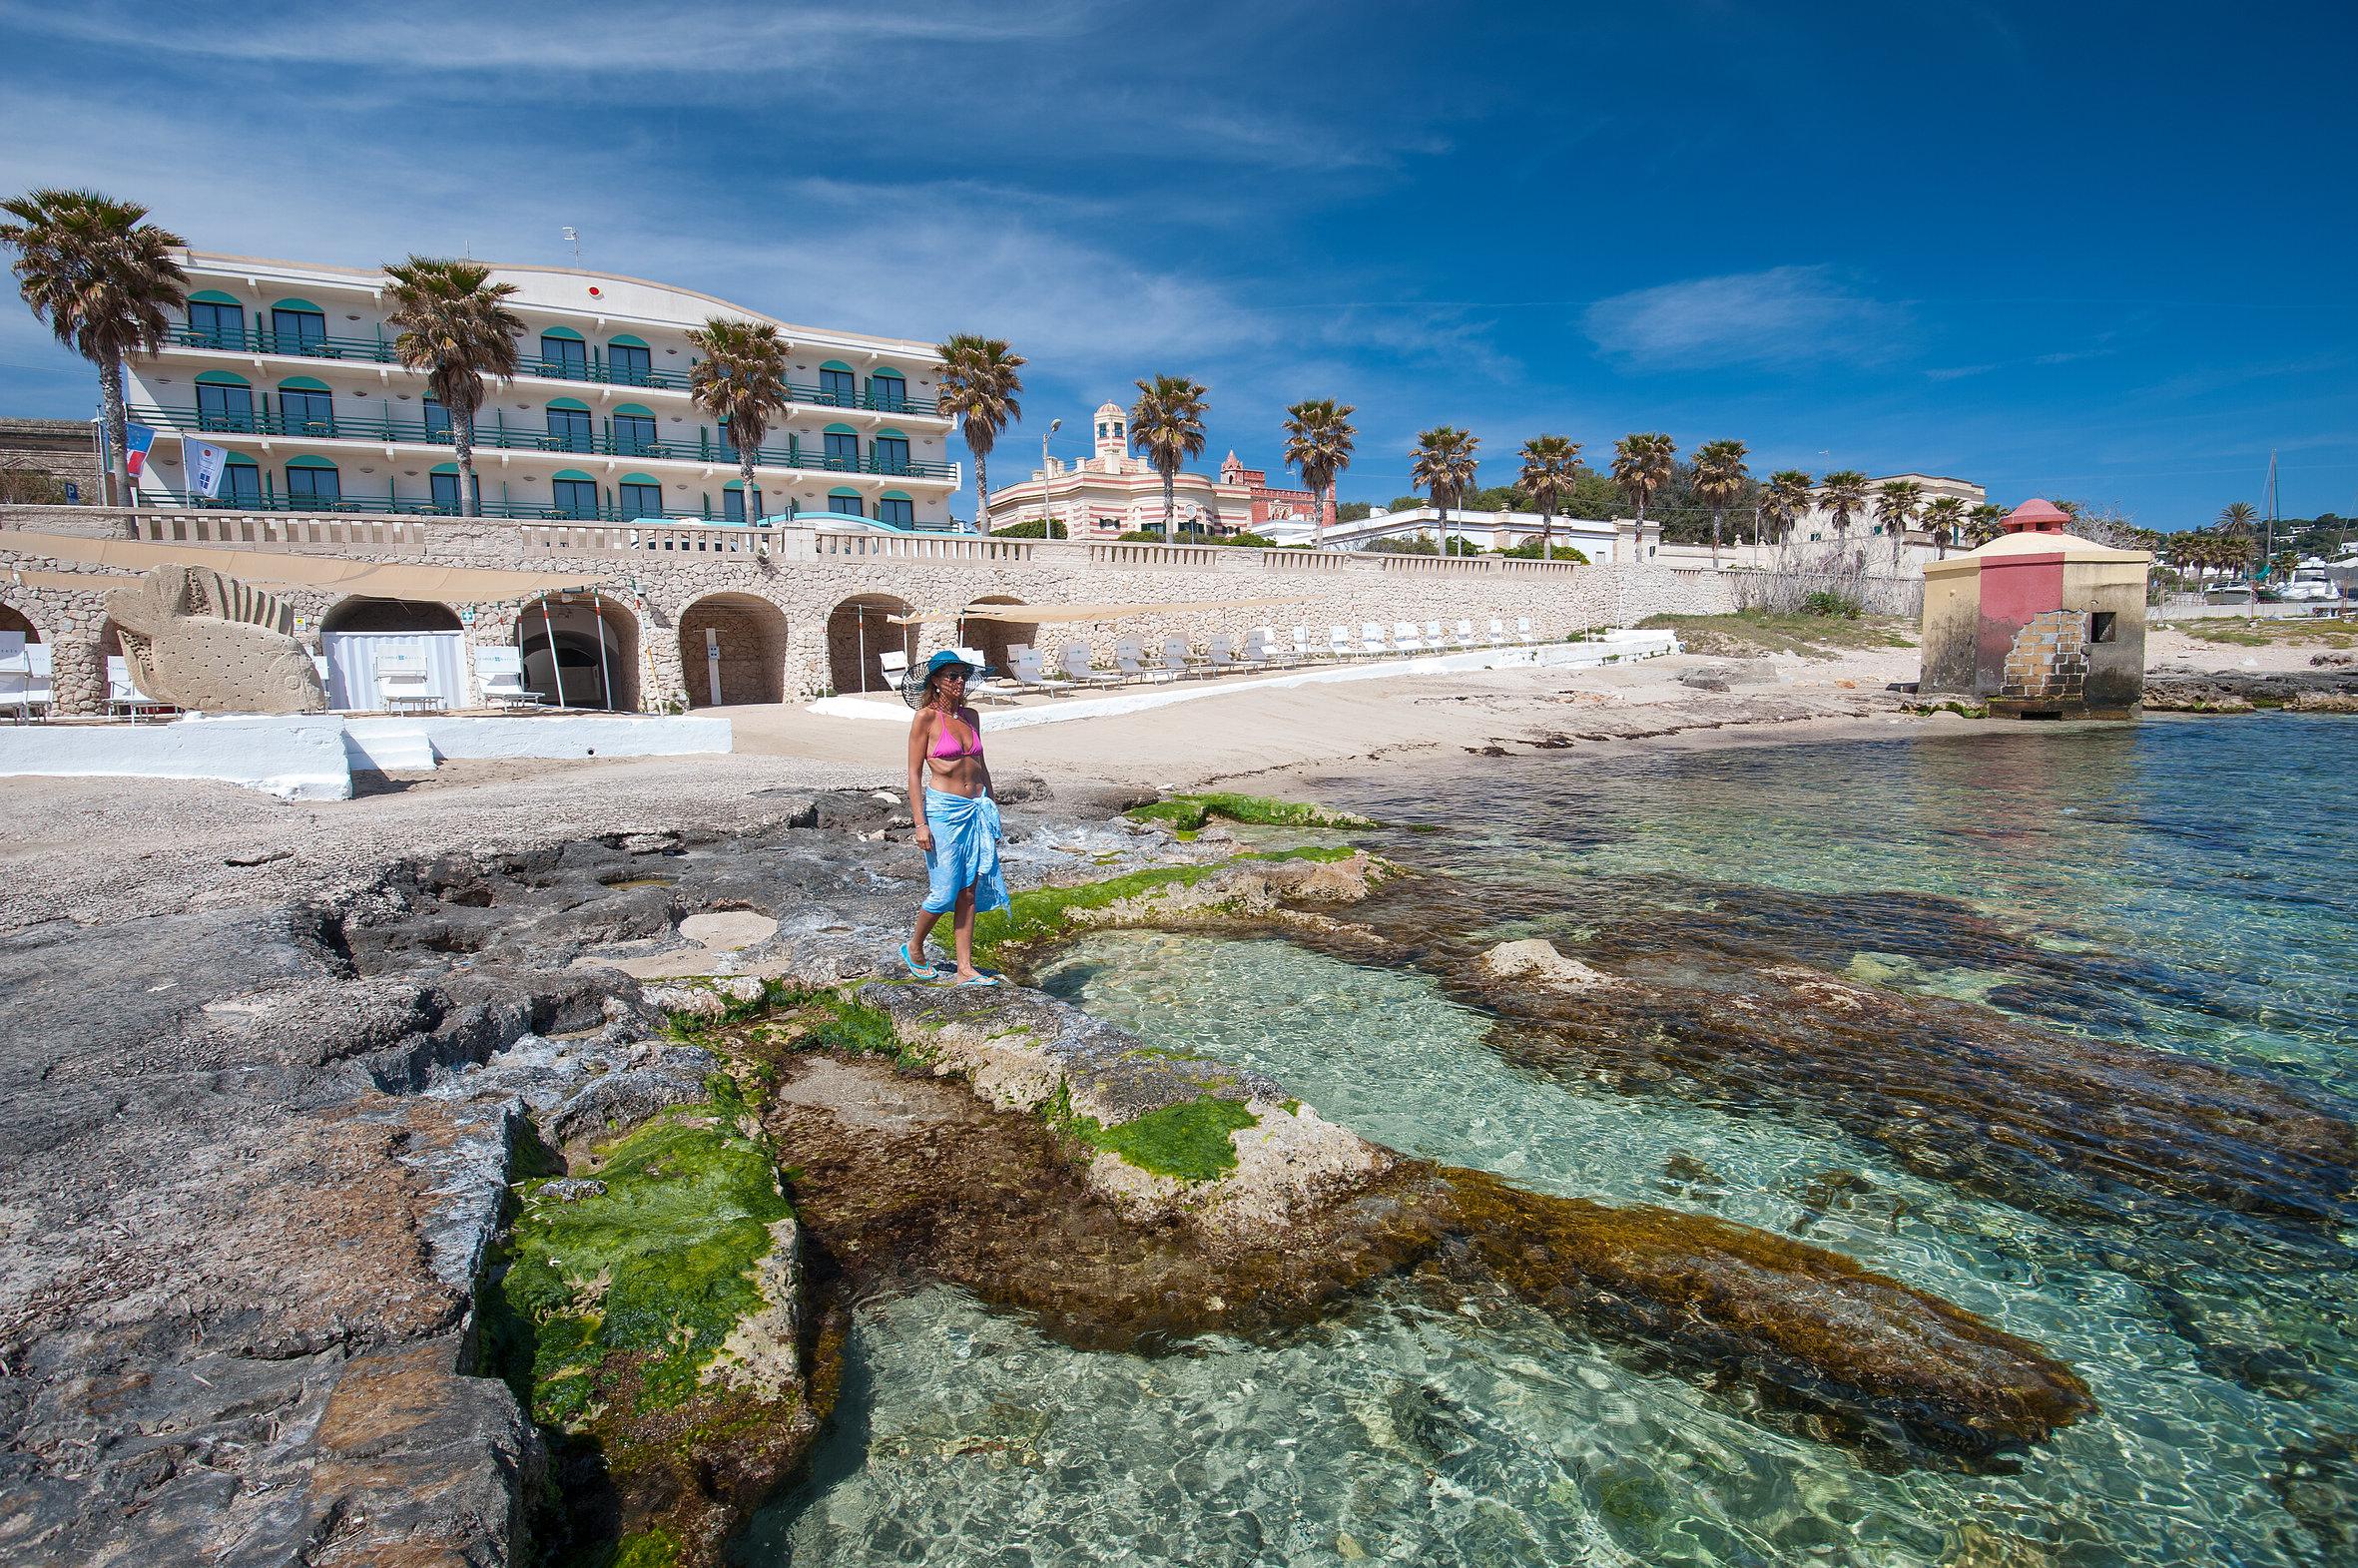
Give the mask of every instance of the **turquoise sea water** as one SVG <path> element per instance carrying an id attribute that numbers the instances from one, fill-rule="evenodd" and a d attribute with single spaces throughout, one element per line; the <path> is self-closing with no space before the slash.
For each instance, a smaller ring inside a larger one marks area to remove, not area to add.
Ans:
<path id="1" fill-rule="evenodd" d="M 1327 1114 L 1388 1145 L 1564 1194 L 1669 1205 L 1801 1237 L 1955 1301 L 2068 1360 L 2102 1406 L 2001 1475 L 1889 1469 L 1754 1419 L 1739 1399 L 1653 1369 L 1506 1299 L 1445 1308 L 1401 1286 L 1273 1345 L 1208 1336 L 1162 1358 L 1071 1351 L 947 1289 L 868 1305 L 860 1314 L 840 1419 L 810 1482 L 768 1512 L 743 1544 L 747 1561 L 772 1564 L 1338 1563 L 2302 1564 L 2358 1561 L 2358 1279 L 2347 1232 L 2247 1237 L 2230 1227 L 2066 1221 L 1915 1175 L 1797 1095 L 1770 1112 L 1699 1093 L 1630 1095 L 1572 1074 L 1514 1067 L 1427 967 L 1362 968 L 1282 942 L 1122 933 L 1089 939 L 1056 961 L 1050 988 L 1158 1042 L 1264 1068 Z M 1961 999 L 1992 1016 L 2268 1071 L 2331 1095 L 2358 1090 L 2358 857 L 2349 846 L 2358 721 L 2286 717 L 1629 758 L 1486 761 L 1441 775 L 1332 781 L 1316 792 L 1389 821 L 1444 826 L 1386 846 L 1438 874 L 1425 890 L 1463 887 L 1466 932 L 1486 941 L 1539 933 L 1604 965 L 1671 948 L 1697 975 L 1768 956 L 1849 979 Z"/>

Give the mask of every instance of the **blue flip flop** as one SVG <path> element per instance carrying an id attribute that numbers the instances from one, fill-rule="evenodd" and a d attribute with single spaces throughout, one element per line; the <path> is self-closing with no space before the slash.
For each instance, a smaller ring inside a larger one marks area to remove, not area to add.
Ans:
<path id="1" fill-rule="evenodd" d="M 996 987 L 1000 985 L 1000 980 L 996 975 L 986 974 L 978 974 L 974 979 L 954 981 L 952 988 L 977 988 Z"/>
<path id="2" fill-rule="evenodd" d="M 899 954 L 910 974 L 921 979 L 935 979 L 939 977 L 940 971 L 937 966 L 919 960 L 913 956 L 907 943 L 903 942 L 899 949 Z"/>

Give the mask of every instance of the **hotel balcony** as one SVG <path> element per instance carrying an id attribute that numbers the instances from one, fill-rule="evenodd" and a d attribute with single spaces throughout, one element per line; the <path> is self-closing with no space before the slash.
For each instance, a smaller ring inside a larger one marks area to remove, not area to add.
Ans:
<path id="1" fill-rule="evenodd" d="M 287 332 L 256 326 L 237 331 L 181 325 L 167 331 L 166 348 L 198 349 L 250 355 L 399 365 L 392 341 L 383 337 L 331 336 L 306 331 Z M 691 385 L 687 371 L 614 364 L 593 353 L 580 358 L 554 358 L 526 353 L 520 356 L 518 377 L 685 393 Z M 845 390 L 791 381 L 786 388 L 795 405 L 948 421 L 932 398 L 924 394 L 892 393 L 873 386 Z"/>
<path id="2" fill-rule="evenodd" d="M 128 415 L 135 422 L 178 432 L 294 440 L 306 443 L 397 444 L 454 448 L 454 441 L 445 424 L 362 416 L 291 417 L 278 412 L 220 413 L 184 408 L 133 408 Z M 589 455 L 645 461 L 690 463 L 735 469 L 740 459 L 733 446 L 701 430 L 695 440 L 668 440 L 594 432 L 571 434 L 493 424 L 477 426 L 474 442 L 477 449 Z M 961 466 L 951 461 L 884 457 L 873 451 L 853 457 L 803 448 L 800 434 L 790 434 L 785 444 L 765 446 L 756 453 L 756 467 L 958 484 Z"/>
<path id="3" fill-rule="evenodd" d="M 334 514 L 461 517 L 460 508 L 419 496 L 356 493 L 327 497 L 276 493 L 217 498 L 166 489 L 142 490 L 141 505 L 144 509 L 184 509 L 205 512 Z M 570 507 L 549 502 L 501 500 L 486 496 L 480 506 L 484 518 L 515 521 L 636 523 L 661 520 L 744 527 L 738 519 L 703 510 L 667 507 L 657 511 L 607 504 Z M 885 534 L 956 534 L 960 530 L 948 519 L 898 524 L 823 509 L 790 508 L 784 515 L 823 525 L 833 519 Z"/>

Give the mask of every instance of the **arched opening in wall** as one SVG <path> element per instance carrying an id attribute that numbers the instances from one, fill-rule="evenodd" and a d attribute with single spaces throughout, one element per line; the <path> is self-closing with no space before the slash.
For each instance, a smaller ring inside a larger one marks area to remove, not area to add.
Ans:
<path id="1" fill-rule="evenodd" d="M 1003 621 L 988 619 L 968 619 L 963 622 L 962 644 L 980 653 L 987 668 L 1004 671 L 1010 667 L 1012 646 L 1034 644 L 1037 628 L 1033 623 Z M 1025 602 L 1012 596 L 992 595 L 969 601 L 968 611 L 985 606 L 1020 605 Z"/>
<path id="2" fill-rule="evenodd" d="M 695 601 L 679 618 L 682 678 L 691 708 L 784 702 L 788 622 L 782 611 L 768 600 L 745 593 L 716 593 Z"/>
<path id="3" fill-rule="evenodd" d="M 910 614 L 910 607 L 902 600 L 888 595 L 871 594 L 849 598 L 836 606 L 828 621 L 829 680 L 836 694 L 890 691 L 891 685 L 884 670 L 880 655 L 895 650 L 905 657 L 914 653 L 917 627 L 892 624 L 891 617 Z"/>
<path id="4" fill-rule="evenodd" d="M 41 631 L 29 618 L 13 608 L 0 603 L 0 633 L 20 633 L 29 645 L 43 642 Z"/>
<path id="5" fill-rule="evenodd" d="M 465 638 L 458 613 L 442 603 L 355 596 L 338 602 L 321 618 L 320 655 L 324 662 L 322 678 L 331 711 L 372 712 L 389 710 L 392 696 L 425 697 L 446 711 L 467 705 Z"/>
<path id="6" fill-rule="evenodd" d="M 594 593 L 546 597 L 523 603 L 518 613 L 518 645 L 522 655 L 525 686 L 560 707 L 630 712 L 639 709 L 639 632 L 636 619 L 619 604 Z"/>

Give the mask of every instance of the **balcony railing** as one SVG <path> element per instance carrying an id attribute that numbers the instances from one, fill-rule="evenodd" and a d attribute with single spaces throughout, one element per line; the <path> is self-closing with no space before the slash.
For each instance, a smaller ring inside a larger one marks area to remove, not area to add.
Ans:
<path id="1" fill-rule="evenodd" d="M 273 494 L 259 497 L 217 498 L 167 490 L 142 492 L 142 507 L 183 508 L 207 512 L 320 514 L 356 514 L 461 518 L 460 508 L 413 496 L 353 494 L 332 498 Z M 481 506 L 485 518 L 547 522 L 627 523 L 658 520 L 742 527 L 722 517 L 694 510 L 668 508 L 655 512 L 602 504 L 596 508 L 571 508 L 540 502 L 485 499 Z M 953 533 L 953 523 L 920 521 L 909 528 L 823 511 L 791 512 L 785 515 L 819 525 L 862 522 L 888 535 Z"/>
<path id="2" fill-rule="evenodd" d="M 383 417 L 337 415 L 327 419 L 290 417 L 281 412 L 215 413 L 188 408 L 131 410 L 135 422 L 197 433 L 258 435 L 322 441 L 345 440 L 454 447 L 446 427 Z M 577 435 L 493 424 L 477 426 L 473 444 L 483 448 L 736 465 L 739 459 L 733 446 L 704 431 L 694 440 L 666 440 L 599 432 Z M 892 461 L 871 452 L 857 456 L 839 456 L 802 449 L 796 437 L 783 447 L 764 447 L 756 454 L 756 466 L 879 477 L 956 479 L 958 466 L 948 461 L 911 459 Z"/>
<path id="3" fill-rule="evenodd" d="M 395 363 L 399 360 L 390 339 L 280 332 L 259 326 L 233 331 L 178 325 L 167 332 L 168 345 L 374 363 Z M 581 362 L 528 354 L 520 356 L 517 374 L 577 382 L 686 392 L 691 387 L 689 371 L 617 365 L 600 357 Z M 836 392 L 813 384 L 788 383 L 790 401 L 802 405 L 940 418 L 937 401 L 923 393 L 895 396 L 875 389 Z"/>

